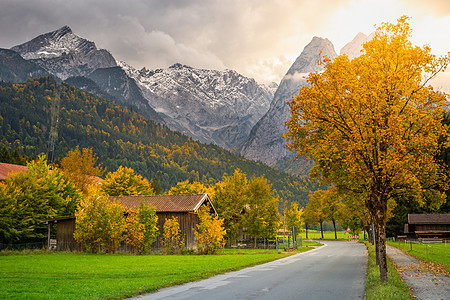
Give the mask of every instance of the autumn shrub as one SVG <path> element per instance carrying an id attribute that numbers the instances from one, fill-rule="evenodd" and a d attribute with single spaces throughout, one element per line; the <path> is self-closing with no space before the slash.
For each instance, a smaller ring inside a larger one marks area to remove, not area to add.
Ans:
<path id="1" fill-rule="evenodd" d="M 179 222 L 177 217 L 173 217 L 165 220 L 164 227 L 164 231 L 162 241 L 162 247 L 166 254 L 174 254 L 179 253 L 182 248 L 184 248 L 184 242 L 182 239 Z"/>
<path id="2" fill-rule="evenodd" d="M 199 253 L 206 254 L 217 254 L 219 250 L 223 248 L 225 244 L 225 240 L 224 238 L 226 231 L 223 226 L 223 219 L 219 219 L 218 216 L 212 217 L 209 210 L 206 205 L 199 210 L 198 214 L 200 221 L 195 232 L 197 249 Z"/>
<path id="3" fill-rule="evenodd" d="M 158 218 L 156 214 L 156 209 L 148 203 L 141 203 L 139 208 L 137 212 L 129 211 L 126 220 L 126 241 L 127 245 L 132 246 L 132 251 L 134 250 L 139 253 L 144 253 L 148 252 L 151 246 L 156 239 L 159 233 L 157 223 Z"/>
<path id="4" fill-rule="evenodd" d="M 75 214 L 76 220 L 74 236 L 75 240 L 85 246 L 87 251 L 96 253 L 103 250 L 109 253 L 114 253 L 125 238 L 123 234 L 126 228 L 126 224 L 123 215 L 125 208 L 117 202 L 110 202 L 106 196 L 102 196 L 94 188 L 90 188 L 91 190 L 85 198 L 81 202 Z"/>

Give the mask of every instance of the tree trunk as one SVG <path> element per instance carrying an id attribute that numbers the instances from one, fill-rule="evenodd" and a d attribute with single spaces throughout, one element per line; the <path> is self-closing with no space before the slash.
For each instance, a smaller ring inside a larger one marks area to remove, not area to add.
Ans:
<path id="1" fill-rule="evenodd" d="M 323 221 L 320 221 L 321 234 L 321 238 L 324 239 L 323 232 Z"/>
<path id="2" fill-rule="evenodd" d="M 254 240 L 254 249 L 258 248 L 257 247 L 257 238 L 255 235 Z"/>
<path id="3" fill-rule="evenodd" d="M 376 222 L 375 226 L 378 227 L 378 235 L 376 239 L 376 245 L 377 245 L 376 249 L 378 254 L 378 258 L 380 271 L 380 280 L 383 281 L 387 281 L 388 279 L 387 261 L 386 256 L 386 242 L 385 225 L 383 221 L 379 220 L 376 221 L 382 221 L 380 222 Z"/>
<path id="4" fill-rule="evenodd" d="M 375 233 L 375 240 L 377 264 L 379 265 L 380 275 L 380 281 L 388 281 L 388 275 L 386 253 L 386 235 L 385 228 L 386 230 L 387 207 L 387 195 L 383 192 L 378 192 L 371 197 L 373 207 L 372 220 L 374 221 Z"/>
<path id="5" fill-rule="evenodd" d="M 336 241 L 337 239 L 337 234 L 336 225 L 336 221 L 333 219 L 332 221 L 334 229 L 335 237 Z"/>
<path id="6" fill-rule="evenodd" d="M 309 225 L 305 224 L 305 231 L 306 239 L 308 239 L 308 226 Z"/>

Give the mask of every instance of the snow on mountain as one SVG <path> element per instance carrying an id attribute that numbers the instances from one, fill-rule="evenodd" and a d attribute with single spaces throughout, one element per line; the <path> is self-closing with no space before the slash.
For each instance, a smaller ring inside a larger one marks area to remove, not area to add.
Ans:
<path id="1" fill-rule="evenodd" d="M 232 70 L 219 71 L 215 70 L 198 69 L 183 65 L 177 64 L 165 69 L 149 70 L 145 69 L 137 70 L 123 62 L 118 63 L 130 77 L 134 79 L 153 108 L 162 115 L 169 127 L 183 132 L 204 142 L 211 142 L 228 149 L 233 149 L 246 139 L 251 129 L 256 123 L 267 111 L 273 96 L 273 87 L 258 84 L 254 79 L 245 77 Z"/>
<path id="2" fill-rule="evenodd" d="M 49 72 L 63 79 L 74 76 L 85 75 L 99 68 L 104 68 L 117 66 L 115 60 L 107 50 L 96 48 L 95 43 L 82 38 L 74 34 L 68 26 L 64 26 L 58 30 L 41 35 L 28 42 L 10 48 L 17 52 L 25 59 L 34 61 Z"/>

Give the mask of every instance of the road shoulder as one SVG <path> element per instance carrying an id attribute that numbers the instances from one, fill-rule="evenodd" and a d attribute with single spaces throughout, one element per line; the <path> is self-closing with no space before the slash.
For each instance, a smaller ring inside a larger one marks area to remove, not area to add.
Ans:
<path id="1" fill-rule="evenodd" d="M 392 261 L 405 282 L 410 288 L 412 292 L 412 295 L 420 299 L 447 299 L 448 295 L 450 295 L 450 278 L 442 274 L 434 272 L 425 264 L 419 260 L 390 245 L 386 245 L 387 254 Z"/>

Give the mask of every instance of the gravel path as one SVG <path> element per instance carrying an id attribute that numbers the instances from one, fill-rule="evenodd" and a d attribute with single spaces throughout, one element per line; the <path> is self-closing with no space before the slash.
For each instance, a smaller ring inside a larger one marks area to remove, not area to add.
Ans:
<path id="1" fill-rule="evenodd" d="M 432 271 L 424 264 L 415 258 L 406 254 L 400 250 L 392 246 L 386 245 L 387 254 L 394 263 L 397 269 L 406 283 L 412 289 L 412 295 L 419 299 L 450 299 L 450 277 Z"/>

